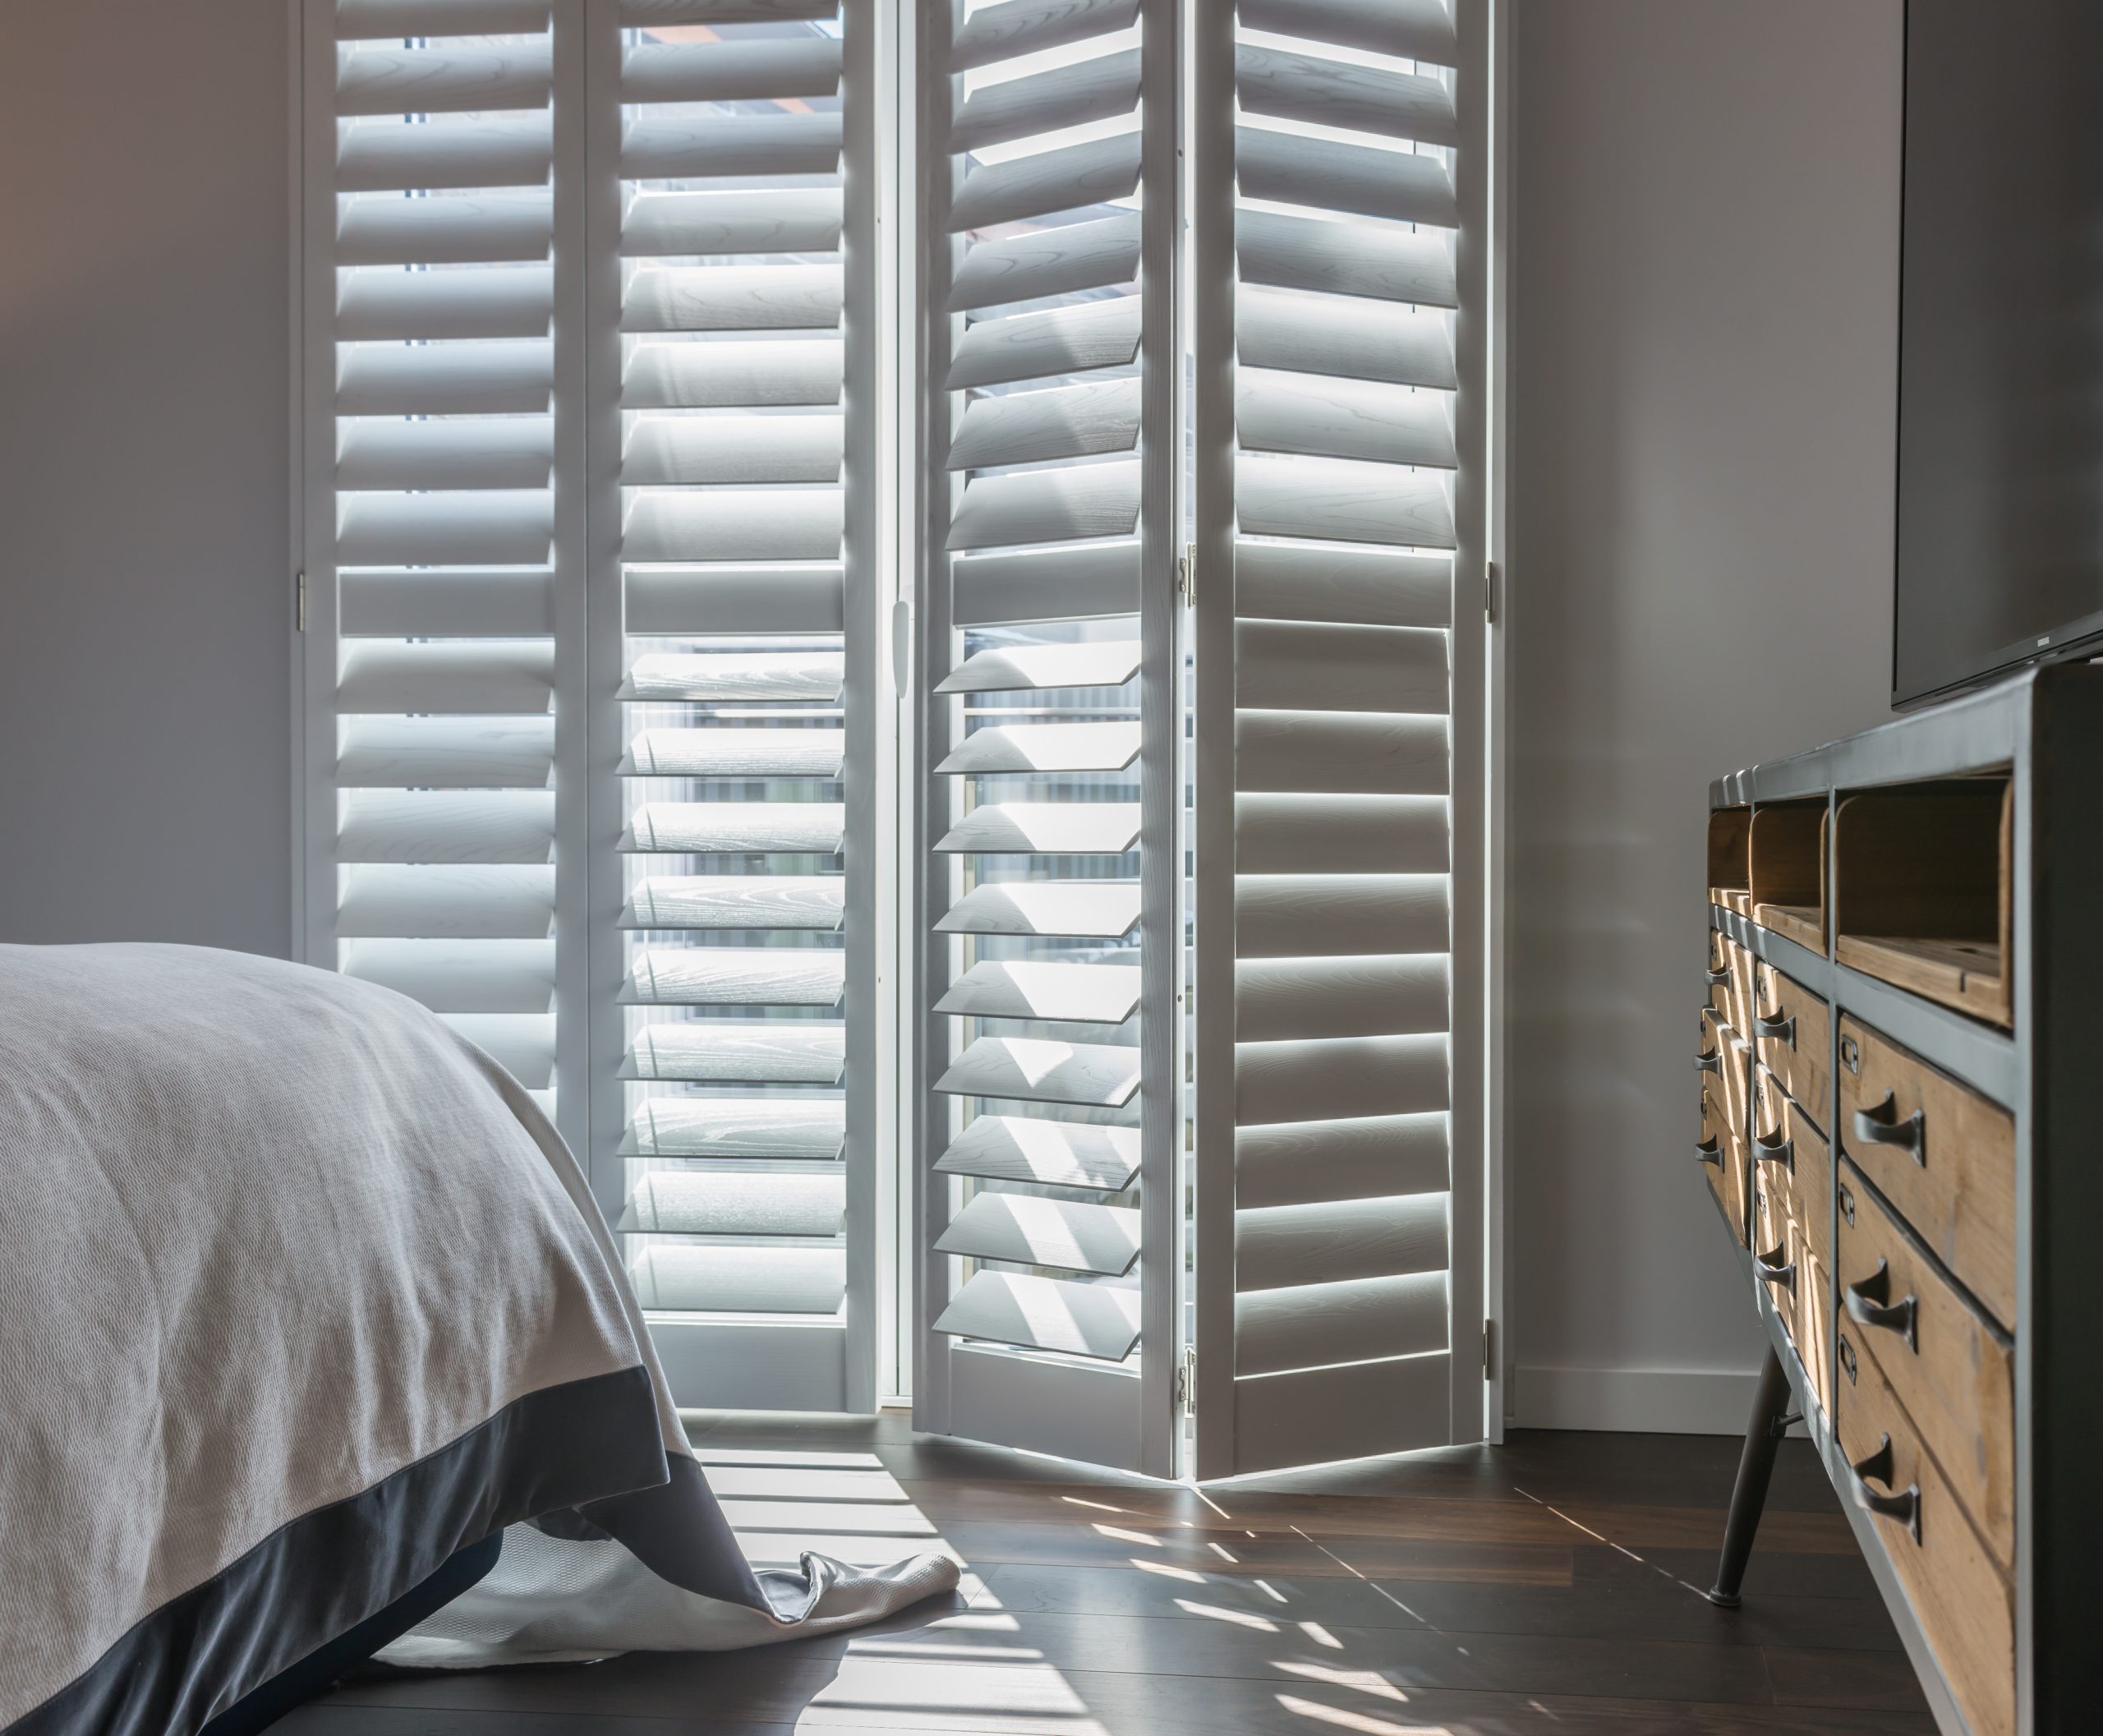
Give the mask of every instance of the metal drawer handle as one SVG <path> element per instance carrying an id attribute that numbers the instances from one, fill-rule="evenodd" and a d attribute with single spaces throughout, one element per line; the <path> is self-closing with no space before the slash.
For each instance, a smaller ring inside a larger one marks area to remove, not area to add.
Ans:
<path id="1" fill-rule="evenodd" d="M 1699 1055 L 1695 1059 L 1694 1064 L 1697 1071 L 1716 1072 L 1720 1077 L 1722 1058 L 1721 1051 L 1717 1051 Z"/>
<path id="2" fill-rule="evenodd" d="M 1924 1166 L 1924 1109 L 1917 1109 L 1903 1120 L 1897 1117 L 1895 1093 L 1888 1090 L 1882 1102 L 1874 1107 L 1854 1111 L 1852 1123 L 1854 1137 L 1866 1144 L 1894 1146 L 1909 1151 L 1917 1163 Z"/>
<path id="3" fill-rule="evenodd" d="M 1727 965 L 1709 969 L 1705 972 L 1705 980 L 1710 986 L 1723 986 L 1728 983 L 1730 978 L 1730 968 Z"/>
<path id="4" fill-rule="evenodd" d="M 1917 1482 L 1901 1493 L 1880 1494 L 1869 1485 L 1874 1480 L 1891 1487 L 1893 1464 L 1890 1436 L 1884 1434 L 1876 1452 L 1849 1466 L 1852 1497 L 1865 1511 L 1903 1522 L 1916 1545 L 1921 1541 L 1920 1513 L 1921 1490 Z"/>
<path id="5" fill-rule="evenodd" d="M 1880 1259 L 1876 1273 L 1845 1286 L 1845 1308 L 1849 1317 L 1859 1324 L 1887 1328 L 1903 1334 L 1909 1349 L 1917 1353 L 1917 1296 L 1909 1294 L 1895 1305 L 1889 1302 L 1889 1259 Z"/>
<path id="6" fill-rule="evenodd" d="M 1767 1253 L 1757 1255 L 1756 1259 L 1760 1269 L 1758 1275 L 1768 1282 L 1783 1286 L 1793 1292 L 1797 1264 L 1792 1259 L 1778 1264 L 1774 1263 L 1786 1252 L 1783 1248 L 1779 1246 Z"/>
<path id="7" fill-rule="evenodd" d="M 1793 1137 L 1779 1131 L 1773 1139 L 1756 1138 L 1753 1143 L 1756 1162 L 1779 1163 L 1783 1168 L 1793 1174 Z"/>
<path id="8" fill-rule="evenodd" d="M 1779 1038 L 1793 1052 L 1797 1045 L 1796 1015 L 1791 1014 L 1770 1017 L 1762 1015 L 1755 1017 L 1754 1029 L 1756 1036 L 1767 1038 Z"/>
<path id="9" fill-rule="evenodd" d="M 1723 1163 L 1719 1140 L 1714 1135 L 1697 1143 L 1694 1149 L 1698 1162 L 1721 1168 Z"/>

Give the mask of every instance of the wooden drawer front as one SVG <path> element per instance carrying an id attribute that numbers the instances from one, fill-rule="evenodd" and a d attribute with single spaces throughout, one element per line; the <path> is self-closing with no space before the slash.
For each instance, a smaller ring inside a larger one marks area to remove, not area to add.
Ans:
<path id="1" fill-rule="evenodd" d="M 1753 1006 L 1756 960 L 1749 951 L 1719 932 L 1712 930 L 1710 953 L 1706 974 L 1710 1003 L 1723 1021 L 1741 1034 L 1748 1029 Z"/>
<path id="2" fill-rule="evenodd" d="M 1793 1343 L 1798 1342 L 1796 1313 L 1797 1266 L 1790 1252 L 1789 1213 L 1785 1178 L 1765 1165 L 1756 1165 L 1754 1179 L 1753 1232 L 1751 1246 L 1756 1272 L 1774 1274 L 1766 1278 L 1767 1292 Z"/>
<path id="3" fill-rule="evenodd" d="M 2013 1121 L 2008 1112 L 1848 1016 L 1840 1025 L 1839 1113 L 1841 1148 L 1884 1195 L 1912 1230 L 2006 1327 L 2015 1324 Z"/>
<path id="4" fill-rule="evenodd" d="M 2013 1355 L 2008 1344 L 1918 1251 L 1860 1181 L 1843 1177 L 1836 1266 L 1848 1334 L 1857 1353 L 1873 1361 L 1919 1428 L 1922 1440 L 2003 1568 L 2012 1568 L 2014 1556 Z"/>
<path id="5" fill-rule="evenodd" d="M 1975 1736 L 2011 1736 L 2015 1728 L 2014 1605 L 2012 1588 L 1962 1508 L 1935 1460 L 1922 1449 L 1915 1425 L 1887 1382 L 1876 1360 L 1857 1347 L 1860 1328 L 1849 1322 L 1839 1330 L 1842 1367 L 1834 1421 L 1838 1444 L 1849 1464 L 1864 1470 L 1843 1477 L 1843 1499 L 1879 1499 L 1900 1510 L 1871 1514 L 1871 1523 L 1896 1571 L 1955 1701 Z"/>
<path id="6" fill-rule="evenodd" d="M 1758 1060 L 1777 1075 L 1783 1087 L 1816 1126 L 1824 1128 L 1829 1113 L 1830 1015 L 1826 1003 L 1771 966 L 1756 964 L 1756 998 L 1746 1026 L 1754 1041 Z"/>
<path id="7" fill-rule="evenodd" d="M 1797 1105 L 1781 1091 L 1773 1075 L 1762 1069 L 1757 1072 L 1757 1107 L 1751 1154 L 1760 1185 L 1771 1191 L 1779 1204 L 1779 1241 L 1767 1246 L 1780 1248 L 1791 1269 L 1789 1323 L 1791 1333 L 1820 1406 L 1830 1412 L 1834 1297 L 1833 1286 L 1833 1172 L 1828 1144 Z"/>
<path id="8" fill-rule="evenodd" d="M 1724 1209 L 1726 1218 L 1740 1246 L 1746 1244 L 1746 1201 L 1750 1162 L 1744 1140 L 1727 1120 L 1718 1092 L 1705 1080 L 1700 1098 L 1701 1107 L 1698 1153 L 1709 1184 Z"/>

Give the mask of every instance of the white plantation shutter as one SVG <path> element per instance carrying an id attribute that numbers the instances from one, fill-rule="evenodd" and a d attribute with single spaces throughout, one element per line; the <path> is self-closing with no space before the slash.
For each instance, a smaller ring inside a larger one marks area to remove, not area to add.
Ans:
<path id="1" fill-rule="evenodd" d="M 1162 1473 L 1174 1468 L 1173 1373 L 1177 1356 L 1176 742 L 1174 334 L 1176 7 L 1156 0 L 1061 6 L 1017 0 L 969 8 L 944 3 L 920 11 L 923 559 L 920 602 L 923 858 L 919 1160 L 923 1233 L 923 1333 L 914 1395 L 919 1426 Z"/>
<path id="2" fill-rule="evenodd" d="M 1212 1476 L 1480 1437 L 1479 1184 L 1466 1171 L 1479 1141 L 1481 495 L 1484 107 L 1481 0 L 1204 0 L 1193 39 L 1199 87 L 1236 93 L 1199 115 L 1193 148 L 1197 430 L 1198 1357 L 1198 1471 Z"/>
<path id="3" fill-rule="evenodd" d="M 563 201 L 575 196 L 575 157 L 558 140 L 574 122 L 577 81 L 558 52 L 550 7 L 478 0 L 309 0 L 305 16 L 305 683 L 308 700 L 301 939 L 305 956 L 412 994 L 496 1055 L 577 1134 L 582 1106 L 582 1022 L 564 1015 L 565 989 L 582 971 L 582 861 L 558 845 L 568 807 L 580 803 L 582 518 L 574 490 L 582 433 L 574 349 L 557 332 L 581 279 L 557 261 L 554 240 Z"/>
<path id="4" fill-rule="evenodd" d="M 1484 565 L 1488 484 L 1488 0 L 303 0 L 304 955 L 417 997 L 540 1093 L 588 1169 L 681 1400 L 699 1406 L 872 1408 L 889 1292 L 879 1186 L 894 1164 L 916 1265 L 902 1371 L 921 1427 L 1166 1476 L 1188 1469 L 1194 1347 L 1195 1469 L 1213 1476 L 1481 1435 Z M 880 113 L 878 67 L 907 42 L 895 112 Z M 913 648 L 881 629 L 895 593 L 912 603 Z"/>
<path id="5" fill-rule="evenodd" d="M 864 1409 L 874 1406 L 874 932 L 875 646 L 872 0 L 605 0 L 590 7 L 591 311 L 594 917 L 593 1161 L 675 1391 L 708 1406 Z"/>

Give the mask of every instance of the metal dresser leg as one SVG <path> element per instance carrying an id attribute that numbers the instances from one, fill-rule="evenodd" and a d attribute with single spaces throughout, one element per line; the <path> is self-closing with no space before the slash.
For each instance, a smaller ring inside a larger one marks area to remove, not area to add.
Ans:
<path id="1" fill-rule="evenodd" d="M 1764 1506 L 1779 1444 L 1793 1418 L 1788 1412 L 1792 1393 L 1779 1355 L 1770 1345 L 1763 1362 L 1731 1503 L 1714 1585 L 1707 1595 L 1712 1603 L 1724 1608 L 1738 1607 L 1742 1580 Z"/>

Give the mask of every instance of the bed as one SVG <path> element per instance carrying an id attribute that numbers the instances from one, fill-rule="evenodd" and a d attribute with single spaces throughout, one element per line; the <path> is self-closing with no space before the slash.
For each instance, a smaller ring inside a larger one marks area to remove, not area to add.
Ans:
<path id="1" fill-rule="evenodd" d="M 230 1730 L 257 1706 L 384 1639 L 389 1662 L 436 1668 L 752 1644 L 875 1618 L 955 1585 L 953 1563 L 924 1555 L 874 1573 L 806 1556 L 801 1572 L 756 1573 L 746 1564 L 688 1448 L 610 1238 L 569 1153 L 527 1093 L 421 1006 L 373 984 L 277 960 L 176 946 L 109 946 L 0 948 L 0 1731 L 9 1736 L 183 1736 Z"/>

